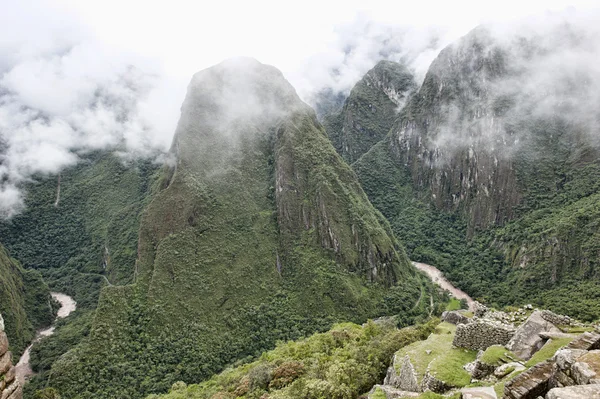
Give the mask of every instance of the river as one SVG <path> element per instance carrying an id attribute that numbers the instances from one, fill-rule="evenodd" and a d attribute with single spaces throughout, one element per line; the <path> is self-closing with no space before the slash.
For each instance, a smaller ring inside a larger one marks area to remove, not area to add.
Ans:
<path id="1" fill-rule="evenodd" d="M 456 287 L 446 279 L 441 271 L 435 267 L 427 264 L 416 262 L 411 263 L 418 269 L 426 273 L 430 277 L 433 282 L 442 288 L 450 292 L 452 296 L 458 299 L 465 299 L 467 303 L 470 310 L 473 311 L 475 306 L 475 301 L 467 294 L 463 291 Z"/>
<path id="2" fill-rule="evenodd" d="M 30 365 L 30 355 L 32 346 L 43 338 L 52 335 L 55 329 L 54 325 L 38 332 L 35 338 L 29 346 L 27 347 L 15 368 L 16 370 L 16 376 L 22 386 L 23 386 L 27 378 L 33 375 L 34 373 Z M 59 302 L 61 306 L 58 311 L 57 315 L 57 319 L 66 317 L 76 309 L 76 302 L 69 296 L 65 294 L 53 292 L 51 294 L 53 298 Z"/>

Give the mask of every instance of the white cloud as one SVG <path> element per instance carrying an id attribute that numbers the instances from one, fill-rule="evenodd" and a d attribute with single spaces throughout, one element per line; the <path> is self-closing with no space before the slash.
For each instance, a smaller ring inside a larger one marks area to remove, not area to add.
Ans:
<path id="1" fill-rule="evenodd" d="M 508 0 L 501 2 L 423 0 L 412 4 L 379 0 L 366 1 L 352 0 L 287 2 L 253 1 L 192 2 L 180 0 L 161 2 L 109 0 L 4 0 L 0 17 L 0 137 L 3 150 L 0 168 L 0 213 L 6 216 L 19 210 L 23 199 L 20 187 L 34 173 L 55 173 L 77 161 L 77 151 L 116 147 L 132 156 L 145 155 L 169 148 L 187 85 L 193 73 L 233 56 L 247 55 L 279 68 L 307 102 L 313 93 L 324 86 L 345 92 L 381 58 L 404 60 L 422 77 L 429 64 L 443 46 L 467 32 L 479 23 L 491 19 L 508 19 L 516 16 L 564 8 L 569 2 L 554 0 L 531 2 Z M 594 7 L 594 1 L 576 0 L 578 7 Z"/>

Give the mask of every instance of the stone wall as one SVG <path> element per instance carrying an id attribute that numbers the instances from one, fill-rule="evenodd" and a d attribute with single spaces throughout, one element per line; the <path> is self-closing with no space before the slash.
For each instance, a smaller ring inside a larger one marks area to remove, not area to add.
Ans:
<path id="1" fill-rule="evenodd" d="M 22 389 L 16 378 L 15 368 L 12 364 L 12 355 L 10 351 L 8 351 L 8 339 L 4 330 L 4 322 L 2 317 L 0 314 L 0 398 L 5 399 L 22 399 Z"/>
<path id="2" fill-rule="evenodd" d="M 511 326 L 482 320 L 478 320 L 470 323 L 457 325 L 455 336 L 453 342 L 453 346 L 476 350 L 484 350 L 493 345 L 506 345 L 514 335 L 516 330 Z"/>
<path id="3" fill-rule="evenodd" d="M 541 317 L 545 320 L 555 325 L 569 325 L 572 323 L 572 319 L 569 316 L 559 315 L 555 313 L 548 310 L 542 310 L 541 313 Z"/>

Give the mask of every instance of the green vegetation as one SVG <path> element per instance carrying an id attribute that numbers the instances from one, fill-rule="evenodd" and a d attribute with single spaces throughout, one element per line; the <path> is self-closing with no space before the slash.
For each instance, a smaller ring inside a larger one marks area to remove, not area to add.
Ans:
<path id="1" fill-rule="evenodd" d="M 79 308 L 96 308 L 100 288 L 108 283 L 115 284 L 125 284 L 133 281 L 133 267 L 137 253 L 137 236 L 140 214 L 149 197 L 151 187 L 157 167 L 150 161 L 127 162 L 114 153 L 98 152 L 85 155 L 77 165 L 62 172 L 60 178 L 60 199 L 56 207 L 58 176 L 36 176 L 34 181 L 27 185 L 26 210 L 7 222 L 0 223 L 0 240 L 25 268 L 39 270 L 52 290 L 66 293 L 75 299 Z"/>
<path id="2" fill-rule="evenodd" d="M 452 343 L 457 326 L 444 322 L 437 326 L 434 333 L 425 340 L 416 342 L 401 349 L 397 352 L 397 358 L 403 358 L 408 355 L 414 367 L 419 380 L 423 378 L 427 370 L 437 378 L 453 386 L 460 387 L 468 385 L 470 381 L 470 375 L 467 371 L 463 369 L 464 365 L 476 359 L 477 352 L 473 351 L 452 347 Z"/>
<path id="3" fill-rule="evenodd" d="M 484 363 L 497 366 L 511 361 L 511 359 L 517 359 L 517 357 L 510 351 L 501 345 L 494 345 L 487 348 L 484 352 L 480 359 Z"/>
<path id="4" fill-rule="evenodd" d="M 206 379 L 239 359 L 251 359 L 274 347 L 277 341 L 297 339 L 329 328 L 338 321 L 362 322 L 379 316 L 394 316 L 398 325 L 410 324 L 442 311 L 447 300 L 428 279 L 414 270 L 384 217 L 372 207 L 352 170 L 333 149 L 315 117 L 276 70 L 262 65 L 257 76 L 245 75 L 261 100 L 286 105 L 287 116 L 270 119 L 267 113 L 232 120 L 226 109 L 214 103 L 226 90 L 218 89 L 213 82 L 220 82 L 233 92 L 241 87 L 224 76 L 232 71 L 218 67 L 197 74 L 195 79 L 210 79 L 211 85 L 193 82 L 217 91 L 190 90 L 173 145 L 177 164 L 163 168 L 140 223 L 138 252 L 132 285 L 103 287 L 89 333 L 83 342 L 57 359 L 50 370 L 52 384 L 64 397 L 95 398 L 136 398 L 147 394 L 166 392 L 174 382 L 196 383 Z M 322 384 L 317 381 L 307 381 L 307 385 Z"/>
<path id="5" fill-rule="evenodd" d="M 48 287 L 38 272 L 33 270 L 24 270 L 18 261 L 10 257 L 5 248 L 0 244 L 0 312 L 5 322 L 5 327 L 12 353 L 18 358 L 35 335 L 36 330 L 52 323 L 56 309 L 56 305 L 51 299 Z"/>
<path id="6" fill-rule="evenodd" d="M 387 397 L 384 391 L 383 392 L 380 388 L 376 388 L 374 392 L 371 397 L 373 399 L 387 399 Z"/>
<path id="7" fill-rule="evenodd" d="M 413 75 L 404 65 L 394 62 L 385 60 L 380 62 L 365 75 L 354 87 L 345 102 L 342 110 L 325 116 L 323 123 L 335 149 L 349 164 L 356 161 L 374 145 L 385 137 L 398 115 L 398 106 L 397 101 L 404 101 L 406 96 L 417 87 Z M 390 99 L 391 93 L 396 93 L 398 97 L 395 102 Z"/>
<path id="8" fill-rule="evenodd" d="M 336 326 L 326 333 L 316 334 L 306 339 L 294 342 L 280 343 L 274 350 L 264 353 L 257 361 L 231 368 L 198 385 L 175 384 L 168 395 L 160 396 L 165 399 L 182 399 L 235 398 L 310 399 L 326 398 L 337 399 L 353 399 L 366 392 L 383 378 L 390 358 L 397 349 L 416 340 L 424 339 L 433 329 L 437 321 L 433 320 L 425 325 L 399 330 L 389 325 L 378 325 L 370 321 L 363 326 L 347 323 Z M 147 399 L 159 397 L 151 394 Z"/>
<path id="9" fill-rule="evenodd" d="M 528 367 L 536 366 L 535 365 L 551 358 L 555 354 L 557 350 L 569 344 L 574 338 L 559 338 L 550 340 L 524 364 Z"/>

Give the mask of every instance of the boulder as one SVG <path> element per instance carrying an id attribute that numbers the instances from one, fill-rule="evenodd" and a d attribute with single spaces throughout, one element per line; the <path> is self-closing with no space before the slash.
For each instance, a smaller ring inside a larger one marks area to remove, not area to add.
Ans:
<path id="1" fill-rule="evenodd" d="M 401 390 L 413 392 L 420 392 L 419 383 L 418 385 L 417 376 L 414 367 L 411 362 L 410 358 L 407 354 L 403 359 L 400 371 L 397 375 L 393 375 L 388 381 L 387 376 L 385 382 Z M 393 374 L 396 374 L 394 369 Z"/>
<path id="2" fill-rule="evenodd" d="M 593 350 L 577 358 L 577 360 L 572 367 L 572 377 L 577 385 L 596 384 L 600 384 L 600 350 Z"/>
<path id="3" fill-rule="evenodd" d="M 557 351 L 552 359 L 555 361 L 553 380 L 553 385 L 558 386 L 567 386 L 576 384 L 575 380 L 573 379 L 572 370 L 573 365 L 578 361 L 576 360 L 588 352 L 587 351 L 576 349 L 571 349 L 565 348 Z"/>
<path id="4" fill-rule="evenodd" d="M 470 319 L 468 318 L 458 311 L 444 311 L 441 316 L 441 320 L 455 325 L 462 324 L 466 324 L 470 322 Z"/>
<path id="5" fill-rule="evenodd" d="M 599 383 L 594 385 L 590 385 L 574 386 L 559 388 L 554 388 L 549 391 L 545 398 L 548 399 L 583 399 L 581 398 L 590 399 L 600 399 L 600 387 Z"/>
<path id="6" fill-rule="evenodd" d="M 555 333 L 561 333 L 561 330 L 559 329 L 553 324 L 542 317 L 542 312 L 538 311 L 534 311 L 526 321 L 520 326 L 519 326 L 511 340 L 508 342 L 507 347 L 510 350 L 516 355 L 522 359 L 527 360 L 544 345 L 545 341 L 539 334 L 544 332 Z"/>
<path id="7" fill-rule="evenodd" d="M 571 349 L 592 350 L 596 349 L 600 349 L 600 334 L 595 332 L 585 332 L 577 338 L 570 343 L 567 348 Z"/>
<path id="8" fill-rule="evenodd" d="M 525 369 L 525 368 L 522 363 L 515 362 L 511 362 L 502 365 L 496 368 L 494 372 L 494 376 L 498 378 L 502 378 L 507 375 L 513 372 L 514 371 L 520 371 Z"/>
<path id="9" fill-rule="evenodd" d="M 497 399 L 497 396 L 493 387 L 478 387 L 474 388 L 465 388 L 461 389 L 461 399 Z"/>
<path id="10" fill-rule="evenodd" d="M 0 376 L 2 376 L 9 370 L 12 365 L 12 356 L 11 352 L 6 352 L 4 355 L 0 356 Z"/>
<path id="11" fill-rule="evenodd" d="M 5 332 L 0 332 L 0 356 L 4 355 L 8 350 L 9 345 L 8 340 L 8 339 Z"/>
<path id="12" fill-rule="evenodd" d="M 550 381 L 553 375 L 554 362 L 550 361 L 545 361 L 520 374 L 505 384 L 504 393 L 504 399 L 535 399 L 546 394 L 551 387 Z"/>

